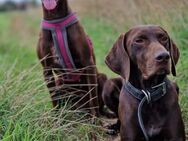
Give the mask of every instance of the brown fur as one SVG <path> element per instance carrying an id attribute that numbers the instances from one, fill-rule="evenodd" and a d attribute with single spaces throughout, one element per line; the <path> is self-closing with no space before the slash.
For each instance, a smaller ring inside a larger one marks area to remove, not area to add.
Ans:
<path id="1" fill-rule="evenodd" d="M 130 82 L 134 87 L 141 89 L 149 88 L 156 85 L 161 83 L 164 79 L 168 80 L 167 86 L 167 91 L 166 95 L 159 100 L 149 105 L 144 105 L 142 113 L 145 127 L 151 141 L 185 141 L 185 135 L 184 126 L 178 101 L 178 88 L 176 84 L 167 79 L 167 75 L 171 71 L 174 76 L 176 75 L 175 65 L 178 61 L 179 57 L 179 51 L 178 49 L 165 30 L 158 26 L 150 25 L 145 26 L 138 26 L 133 28 L 126 33 L 121 35 L 118 39 L 109 53 L 106 58 L 106 62 L 110 69 L 122 76 L 125 80 Z M 137 112 L 139 101 L 132 96 L 122 87 L 119 98 L 118 109 L 118 114 L 121 125 L 120 129 L 121 141 L 143 141 L 145 140 L 142 132 L 138 123 Z M 115 100 L 112 97 L 111 102 Z M 117 106 L 114 111 L 116 113 Z"/>
<path id="2" fill-rule="evenodd" d="M 63 82 L 62 78 L 64 71 L 63 72 L 62 67 L 58 62 L 58 58 L 56 55 L 51 34 L 50 31 L 45 30 L 41 30 L 37 50 L 38 57 L 41 61 L 44 77 L 51 96 L 52 102 L 54 107 L 61 107 L 61 97 L 68 93 L 74 93 L 73 100 L 72 98 L 73 105 L 75 104 L 74 108 L 85 109 L 89 110 L 91 114 L 95 115 L 99 115 L 99 101 L 101 106 L 103 106 L 101 100 L 101 85 L 97 91 L 97 87 L 98 81 L 102 86 L 103 80 L 96 80 L 104 74 L 98 75 L 97 70 L 95 65 L 95 61 L 94 52 L 91 52 L 88 43 L 86 39 L 86 35 L 82 26 L 77 22 L 67 28 L 68 44 L 75 64 L 78 69 L 83 69 L 83 75 L 81 75 L 80 81 L 71 83 L 72 82 Z M 45 20 L 52 20 L 62 18 L 66 16 L 71 13 L 67 0 L 59 0 L 55 9 L 50 11 L 46 10 L 43 5 L 43 14 Z M 105 82 L 105 77 L 104 79 Z"/>

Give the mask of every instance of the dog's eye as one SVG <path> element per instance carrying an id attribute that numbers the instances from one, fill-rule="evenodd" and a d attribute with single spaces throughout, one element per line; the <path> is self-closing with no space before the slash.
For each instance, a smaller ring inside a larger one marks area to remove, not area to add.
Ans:
<path id="1" fill-rule="evenodd" d="M 159 34 L 158 37 L 160 40 L 160 41 L 165 42 L 169 41 L 168 40 L 168 37 L 167 36 L 163 34 Z"/>
<path id="2" fill-rule="evenodd" d="M 143 43 L 144 43 L 144 39 L 140 38 L 139 38 L 135 40 L 135 42 L 140 44 Z"/>
<path id="3" fill-rule="evenodd" d="M 146 42 L 148 38 L 146 37 L 148 36 L 143 35 L 139 35 L 141 36 L 137 36 L 137 38 L 133 41 L 138 44 L 142 44 Z"/>

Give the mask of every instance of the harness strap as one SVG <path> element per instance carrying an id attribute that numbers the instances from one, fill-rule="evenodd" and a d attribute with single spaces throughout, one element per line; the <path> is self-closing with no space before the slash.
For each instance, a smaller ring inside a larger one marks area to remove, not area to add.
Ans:
<path id="1" fill-rule="evenodd" d="M 149 141 L 149 138 L 147 134 L 146 130 L 144 126 L 142 115 L 142 110 L 143 106 L 147 99 L 145 96 L 141 101 L 138 107 L 138 113 L 137 114 L 140 127 L 143 133 L 146 140 L 147 141 Z"/>
<path id="2" fill-rule="evenodd" d="M 64 69 L 66 73 L 63 78 L 65 82 L 66 81 L 77 81 L 80 79 L 80 75 L 78 74 L 70 74 L 73 73 L 72 71 L 76 70 L 76 67 L 74 63 L 73 58 L 70 51 L 68 44 L 67 33 L 67 27 L 68 27 L 78 22 L 78 21 L 77 17 L 75 13 L 72 13 L 67 16 L 67 17 L 60 19 L 48 21 L 46 20 L 42 20 L 41 27 L 42 25 L 42 29 L 51 31 L 52 36 L 55 49 L 55 50 L 57 54 L 60 59 L 60 63 L 63 68 L 63 71 Z M 90 39 L 87 37 L 86 39 L 90 48 L 91 52 L 93 47 Z"/>
<path id="3" fill-rule="evenodd" d="M 164 81 L 164 82 L 151 88 L 151 89 L 144 90 L 140 90 L 134 87 L 130 82 L 126 82 L 124 85 L 124 87 L 127 92 L 138 100 L 140 101 L 138 108 L 138 113 L 137 113 L 139 124 L 144 135 L 146 141 L 149 141 L 149 138 L 147 134 L 146 130 L 144 126 L 142 115 L 142 110 L 143 106 L 146 102 L 147 100 L 147 104 L 152 103 L 150 102 L 156 101 L 163 97 L 166 93 L 167 82 Z"/>
<path id="4" fill-rule="evenodd" d="M 75 14 L 73 13 L 71 13 L 71 14 L 64 18 L 56 20 L 49 21 L 43 20 L 42 23 L 42 28 L 46 30 L 50 30 L 52 34 L 54 45 L 58 54 L 60 58 L 62 58 L 60 62 L 64 69 L 76 69 L 76 68 L 73 61 L 70 51 L 68 47 L 67 35 L 66 28 L 71 25 L 77 22 L 78 20 Z"/>

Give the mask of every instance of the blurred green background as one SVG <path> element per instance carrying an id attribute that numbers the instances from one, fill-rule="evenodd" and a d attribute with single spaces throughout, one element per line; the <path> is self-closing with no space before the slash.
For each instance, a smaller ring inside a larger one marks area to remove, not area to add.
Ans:
<path id="1" fill-rule="evenodd" d="M 71 111 L 65 106 L 56 116 L 51 109 L 51 105 L 49 95 L 44 83 L 42 73 L 42 69 L 36 57 L 36 47 L 40 29 L 40 22 L 42 18 L 42 11 L 40 5 L 37 7 L 30 6 L 25 10 L 20 11 L 0 12 L 0 140 L 5 141 L 37 141 L 51 140 L 64 141 L 85 141 L 98 140 L 96 141 L 110 140 L 99 126 L 90 124 L 90 122 L 85 120 L 85 114 L 80 113 L 77 111 Z M 103 0 L 69 0 L 72 9 L 78 13 L 80 20 L 86 31 L 92 39 L 94 45 L 94 49 L 97 61 L 97 66 L 100 71 L 106 73 L 110 77 L 115 76 L 106 66 L 104 62 L 105 55 L 106 55 L 119 35 L 120 34 L 127 31 L 131 26 L 142 24 L 156 24 L 161 26 L 166 29 L 179 48 L 181 55 L 180 60 L 177 66 L 177 78 L 170 77 L 177 82 L 180 88 L 180 102 L 187 133 L 188 133 L 188 60 L 188 1 L 186 0 L 144 0 L 140 1 L 134 0 L 119 0 L 115 1 Z"/>

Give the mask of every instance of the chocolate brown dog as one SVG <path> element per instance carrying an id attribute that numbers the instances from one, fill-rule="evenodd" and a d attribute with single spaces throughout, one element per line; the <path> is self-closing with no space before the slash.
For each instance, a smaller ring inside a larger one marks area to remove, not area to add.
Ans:
<path id="1" fill-rule="evenodd" d="M 45 80 L 51 96 L 54 107 L 61 107 L 61 99 L 65 94 L 69 94 L 73 96 L 72 102 L 74 107 L 78 109 L 86 109 L 90 111 L 94 115 L 99 115 L 99 100 L 98 93 L 101 98 L 101 96 L 97 90 L 97 78 L 100 78 L 101 73 L 99 77 L 97 71 L 95 64 L 95 60 L 93 51 L 91 43 L 84 31 L 77 18 L 76 17 L 75 13 L 72 13 L 68 5 L 67 0 L 42 0 L 43 14 L 44 19 L 41 24 L 42 28 L 38 44 L 37 53 L 43 67 L 43 72 Z M 100 85 L 104 83 L 99 80 Z"/>
<path id="2" fill-rule="evenodd" d="M 168 79 L 167 76 L 171 71 L 174 76 L 176 76 L 176 71 L 175 66 L 179 58 L 179 50 L 164 29 L 158 26 L 152 25 L 147 25 L 143 26 L 138 26 L 131 29 L 126 33 L 121 35 L 116 42 L 106 58 L 106 63 L 110 69 L 124 78 L 124 83 L 120 93 L 118 113 L 121 124 L 120 131 L 121 141 L 185 141 L 185 135 L 184 126 L 178 101 L 178 88 L 176 84 Z M 114 101 L 113 97 L 110 101 Z"/>

